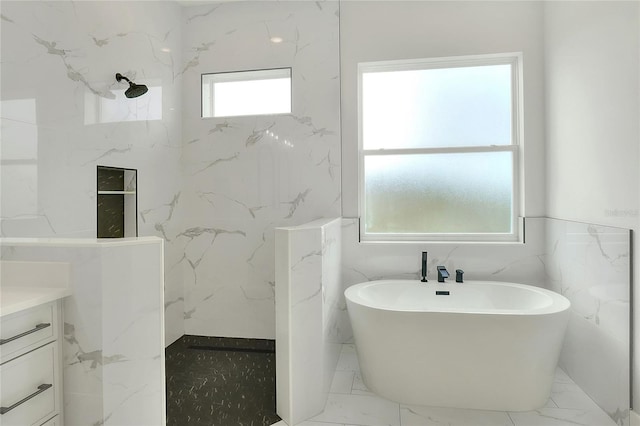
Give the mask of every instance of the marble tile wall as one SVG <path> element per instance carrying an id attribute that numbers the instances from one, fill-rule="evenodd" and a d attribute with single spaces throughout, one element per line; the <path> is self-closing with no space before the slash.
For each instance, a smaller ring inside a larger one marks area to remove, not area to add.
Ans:
<path id="1" fill-rule="evenodd" d="M 579 386 L 619 425 L 629 425 L 630 389 L 630 264 L 630 230 L 554 219 L 546 219 L 546 249 L 545 262 L 548 288 L 562 294 L 572 302 L 572 311 L 559 364 Z"/>
<path id="2" fill-rule="evenodd" d="M 101 1 L 2 1 L 0 5 L 2 62 L 0 99 L 2 143 L 0 149 L 0 237 L 96 237 L 96 164 L 138 169 L 138 211 L 139 235 L 167 236 L 179 233 L 174 212 L 181 199 L 182 185 L 180 160 L 182 143 L 181 8 L 176 2 L 154 1 L 105 2 Z M 168 344 L 184 333 L 183 322 L 182 263 L 184 250 L 180 243 L 167 238 L 166 251 L 166 331 Z M 125 83 L 117 83 L 114 76 L 118 72 L 149 88 L 149 92 L 140 98 L 128 99 L 124 97 Z"/>
<path id="3" fill-rule="evenodd" d="M 341 318 L 341 301 L 344 297 L 341 280 L 342 248 L 342 220 L 338 218 L 330 221 L 322 226 L 322 274 L 323 322 L 322 326 L 324 343 L 323 350 L 323 394 L 328 394 L 340 353 L 342 341 L 339 331 L 339 322 Z"/>
<path id="4" fill-rule="evenodd" d="M 163 242 L 158 238 L 150 237 L 134 243 L 77 243 L 84 240 L 72 240 L 71 244 L 55 243 L 44 245 L 3 243 L 1 255 L 3 260 L 67 262 L 71 265 L 70 287 L 73 294 L 64 300 L 63 353 L 64 413 L 65 423 L 71 425 L 95 425 L 116 426 L 159 425 L 165 422 L 164 330 L 163 263 Z"/>
<path id="5" fill-rule="evenodd" d="M 339 355 L 341 346 L 337 339 L 338 301 L 342 292 L 339 277 L 341 257 L 341 219 L 326 220 L 322 219 L 298 227 L 276 228 L 276 342 L 276 382 L 277 412 L 288 424 L 292 426 L 321 412 L 326 403 Z"/>
<path id="6" fill-rule="evenodd" d="M 38 2 L 2 1 L 2 117 L 0 235 L 6 237 L 91 237 L 96 235 L 96 164 L 138 169 L 138 235 L 156 235 L 165 239 L 167 344 L 188 330 L 190 334 L 274 338 L 274 227 L 301 224 L 320 217 L 340 215 L 340 186 L 338 2 L 231 2 L 199 7 L 182 7 L 172 1 L 119 2 L 117 7 L 108 2 Z M 293 75 L 293 115 L 224 119 L 200 119 L 200 74 L 210 72 L 291 66 Z M 149 88 L 149 93 L 132 101 L 123 97 L 126 84 L 115 82 L 116 71 Z M 275 34 L 285 39 L 278 45 L 269 41 Z"/>
<path id="7" fill-rule="evenodd" d="M 182 17 L 183 33 L 183 58 L 179 73 L 184 85 L 183 110 L 183 166 L 185 190 L 181 194 L 177 214 L 183 220 L 180 231 L 165 235 L 185 248 L 181 262 L 184 268 L 184 326 L 187 334 L 211 336 L 271 338 L 275 336 L 274 288 L 274 228 L 302 224 L 321 217 L 336 217 L 340 215 L 339 73 L 338 1 L 309 2 L 305 1 L 270 2 L 245 1 L 184 8 Z M 279 68 L 292 67 L 292 114 L 227 118 L 201 118 L 200 87 L 202 73 Z M 270 38 L 277 36 L 284 40 L 280 43 L 271 43 Z"/>
<path id="8" fill-rule="evenodd" d="M 299 225 L 318 218 L 341 216 L 339 6 L 337 1 L 231 2 L 185 7 L 165 1 L 126 2 L 18 1 L 0 1 L 2 64 L 1 83 L 0 236 L 94 236 L 96 231 L 96 165 L 138 168 L 139 235 L 157 235 L 165 239 L 165 308 L 167 345 L 183 334 L 275 338 L 275 227 Z M 616 239 L 624 236 L 596 226 L 569 232 L 556 222 L 527 218 L 527 245 L 493 244 L 479 248 L 471 244 L 359 244 L 357 219 L 344 218 L 340 248 L 343 265 L 340 272 L 341 290 L 357 282 L 385 278 L 419 278 L 420 251 L 429 251 L 429 274 L 433 278 L 437 264 L 466 270 L 466 279 L 497 279 L 551 287 L 571 294 L 578 309 L 571 321 L 567 355 L 562 355 L 566 370 L 616 419 L 625 419 L 624 388 L 601 396 L 602 381 L 615 376 L 617 385 L 628 379 L 627 363 L 622 359 L 628 301 L 620 284 L 627 257 Z M 225 119 L 200 117 L 200 75 L 204 73 L 291 66 L 293 73 L 293 115 Z M 339 320 L 325 326 L 339 342 L 349 342 L 352 338 L 342 291 L 325 294 L 329 309 L 335 309 Z M 150 87 L 149 94 L 134 101 L 122 97 L 126 86 L 115 82 L 116 71 Z M 585 353 L 598 354 L 607 366 L 586 375 Z M 598 333 L 607 342 L 578 351 L 588 333 Z M 581 264 L 595 268 L 587 276 L 575 276 Z M 285 39 L 280 44 L 270 42 L 273 35 Z M 322 313 L 325 320 L 334 316 L 330 311 Z M 575 286 L 589 282 L 589 289 Z"/>

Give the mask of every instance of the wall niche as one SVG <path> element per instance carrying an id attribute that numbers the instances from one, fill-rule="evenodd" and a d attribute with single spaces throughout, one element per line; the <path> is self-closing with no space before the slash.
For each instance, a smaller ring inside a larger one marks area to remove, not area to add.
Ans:
<path id="1" fill-rule="evenodd" d="M 97 166 L 97 238 L 113 238 L 138 237 L 137 220 L 137 170 L 107 166 Z"/>

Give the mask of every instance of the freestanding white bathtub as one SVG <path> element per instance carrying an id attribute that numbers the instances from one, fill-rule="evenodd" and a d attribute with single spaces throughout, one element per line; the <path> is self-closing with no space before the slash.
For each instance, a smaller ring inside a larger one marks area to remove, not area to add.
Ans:
<path id="1" fill-rule="evenodd" d="M 540 288 L 521 284 L 481 281 L 437 283 L 402 280 L 382 280 L 351 285 L 345 292 L 349 316 L 351 321 L 363 381 L 370 390 L 388 399 L 409 404 L 507 411 L 526 411 L 543 407 L 548 399 L 569 315 L 570 302 L 560 294 Z M 450 294 L 435 295 L 442 290 Z"/>

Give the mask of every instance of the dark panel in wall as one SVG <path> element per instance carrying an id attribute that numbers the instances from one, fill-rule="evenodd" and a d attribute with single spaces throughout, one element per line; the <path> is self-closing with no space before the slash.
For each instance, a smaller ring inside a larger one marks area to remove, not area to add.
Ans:
<path id="1" fill-rule="evenodd" d="M 112 238 L 133 237 L 137 236 L 137 171 L 133 169 L 128 169 L 104 166 L 97 166 L 97 238 Z"/>
<path id="2" fill-rule="evenodd" d="M 113 194 L 103 195 L 101 193 L 98 197 L 97 209 L 98 213 L 98 217 L 97 238 L 119 238 L 124 237 L 124 195 L 118 194 Z"/>
<path id="3" fill-rule="evenodd" d="M 98 166 L 97 173 L 97 180 L 98 190 L 103 191 L 120 191 L 124 190 L 124 169 L 120 169 L 104 167 Z"/>

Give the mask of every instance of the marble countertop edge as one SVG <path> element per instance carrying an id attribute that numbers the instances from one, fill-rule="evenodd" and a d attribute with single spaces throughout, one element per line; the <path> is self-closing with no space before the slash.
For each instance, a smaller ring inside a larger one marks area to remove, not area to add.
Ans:
<path id="1" fill-rule="evenodd" d="M 106 239 L 90 238 L 0 238 L 0 246 L 22 246 L 37 247 L 41 246 L 66 247 L 97 247 L 95 248 L 108 247 L 125 246 L 145 244 L 156 244 L 162 242 L 162 238 L 151 236 L 147 237 L 121 238 Z"/>
<path id="2" fill-rule="evenodd" d="M 73 293 L 69 287 L 33 287 L 17 286 L 15 287 L 8 286 L 0 288 L 0 318 L 8 315 L 69 296 Z"/>

